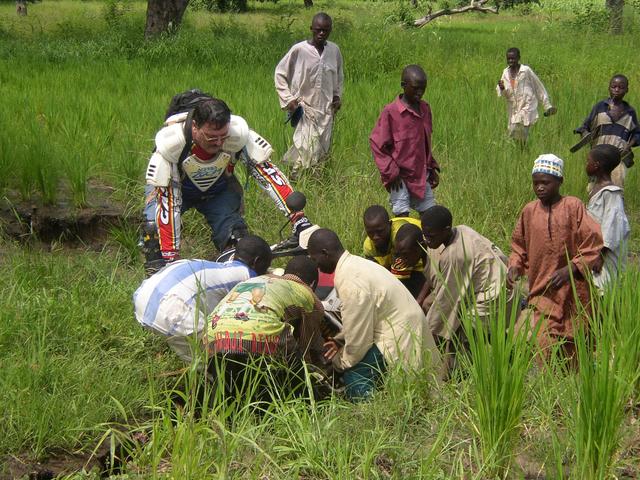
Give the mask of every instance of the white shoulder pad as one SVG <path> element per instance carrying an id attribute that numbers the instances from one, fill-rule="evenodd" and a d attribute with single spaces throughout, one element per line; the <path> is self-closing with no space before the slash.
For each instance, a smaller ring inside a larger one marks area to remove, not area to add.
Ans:
<path id="1" fill-rule="evenodd" d="M 164 125 L 168 126 L 172 125 L 176 123 L 180 123 L 185 121 L 189 114 L 189 112 L 181 112 L 183 113 L 178 113 L 171 116 L 166 119 Z"/>
<path id="2" fill-rule="evenodd" d="M 157 152 L 154 152 L 149 161 L 145 177 L 147 184 L 157 187 L 166 187 L 170 185 L 171 173 L 171 164 L 161 155 Z"/>
<path id="3" fill-rule="evenodd" d="M 252 159 L 255 164 L 261 163 L 269 159 L 273 152 L 271 145 L 267 141 L 254 131 L 250 129 L 249 136 L 249 141 L 246 146 L 248 156 Z"/>
<path id="4" fill-rule="evenodd" d="M 231 153 L 235 153 L 243 149 L 249 140 L 249 128 L 247 122 L 241 117 L 235 115 L 231 115 L 229 130 L 229 136 L 225 141 L 223 145 L 223 150 Z"/>
<path id="5" fill-rule="evenodd" d="M 156 151 L 163 156 L 166 161 L 173 163 L 177 163 L 180 155 L 184 148 L 186 142 L 183 130 L 183 123 L 176 123 L 163 128 L 156 134 L 155 140 L 156 146 Z"/>

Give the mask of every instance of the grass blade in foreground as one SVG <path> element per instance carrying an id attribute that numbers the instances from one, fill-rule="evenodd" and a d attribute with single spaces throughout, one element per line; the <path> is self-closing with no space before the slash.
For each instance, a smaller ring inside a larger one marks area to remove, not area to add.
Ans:
<path id="1" fill-rule="evenodd" d="M 609 478 L 621 437 L 621 428 L 625 413 L 625 406 L 633 392 L 633 387 L 638 378 L 637 366 L 640 360 L 640 300 L 635 292 L 639 279 L 638 272 L 633 271 L 622 277 L 617 285 L 610 289 L 600 301 L 600 311 L 590 325 L 591 331 L 588 336 L 584 330 L 579 330 L 575 338 L 577 350 L 579 370 L 576 379 L 576 398 L 574 404 L 573 423 L 576 463 L 574 477 L 587 480 Z"/>
<path id="2" fill-rule="evenodd" d="M 509 309 L 506 302 L 507 292 L 502 292 L 494 313 L 489 318 L 489 325 L 484 325 L 480 318 L 467 311 L 462 320 L 464 331 L 469 344 L 469 354 L 465 362 L 472 384 L 469 407 L 472 412 L 473 425 L 480 444 L 482 478 L 505 478 L 509 473 L 514 447 L 521 425 L 521 417 L 525 392 L 525 379 L 533 357 L 533 342 L 528 341 L 529 330 L 524 328 L 517 332 L 515 326 L 517 309 Z"/>

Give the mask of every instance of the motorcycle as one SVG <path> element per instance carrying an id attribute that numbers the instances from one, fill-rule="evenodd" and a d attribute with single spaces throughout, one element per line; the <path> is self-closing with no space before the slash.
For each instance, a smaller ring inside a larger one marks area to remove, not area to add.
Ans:
<path id="1" fill-rule="evenodd" d="M 342 328 L 341 315 L 340 311 L 341 303 L 338 297 L 333 284 L 333 275 L 329 275 L 319 272 L 319 282 L 315 289 L 315 293 L 322 302 L 324 309 L 324 316 L 321 331 L 324 338 L 334 337 Z M 312 225 L 300 232 L 298 236 L 294 235 L 270 246 L 273 258 L 283 258 L 307 254 L 306 246 L 312 233 L 320 227 L 316 225 Z M 300 192 L 293 192 L 286 197 L 285 204 L 293 216 L 302 211 L 306 205 L 306 196 Z M 223 263 L 234 260 L 235 248 L 231 248 L 219 255 L 215 261 Z M 281 238 L 285 229 L 292 224 L 288 219 L 278 232 Z"/>

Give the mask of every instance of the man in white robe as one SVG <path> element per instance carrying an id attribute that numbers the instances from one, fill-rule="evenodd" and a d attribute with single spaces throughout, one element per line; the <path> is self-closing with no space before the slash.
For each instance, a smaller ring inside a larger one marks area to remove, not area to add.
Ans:
<path id="1" fill-rule="evenodd" d="M 341 99 L 344 76 L 342 56 L 337 44 L 327 41 L 332 29 L 332 19 L 325 13 L 318 13 L 313 18 L 311 26 L 312 38 L 298 43 L 291 48 L 278 64 L 275 71 L 275 85 L 279 98 L 281 108 L 293 115 L 300 106 L 303 113 L 294 131 L 293 144 L 283 157 L 284 161 L 293 165 L 293 177 L 301 170 L 325 160 L 330 148 L 334 116 L 341 106 Z"/>

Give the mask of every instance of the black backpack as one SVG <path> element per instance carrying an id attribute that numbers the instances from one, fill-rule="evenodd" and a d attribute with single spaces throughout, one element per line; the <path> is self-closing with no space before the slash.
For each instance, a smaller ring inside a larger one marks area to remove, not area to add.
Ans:
<path id="1" fill-rule="evenodd" d="M 185 146 L 179 157 L 178 167 L 182 175 L 182 163 L 188 156 L 192 147 L 192 131 L 191 127 L 192 123 L 194 108 L 200 103 L 204 101 L 213 99 L 213 96 L 198 89 L 193 89 L 175 94 L 172 98 L 165 116 L 165 120 L 174 114 L 189 112 L 185 121 L 183 130 L 185 137 Z"/>
<path id="2" fill-rule="evenodd" d="M 211 100 L 215 97 L 198 89 L 192 89 L 173 96 L 165 116 L 165 120 L 171 116 L 180 113 L 188 112 L 191 113 L 196 106 L 200 103 L 207 100 Z"/>

